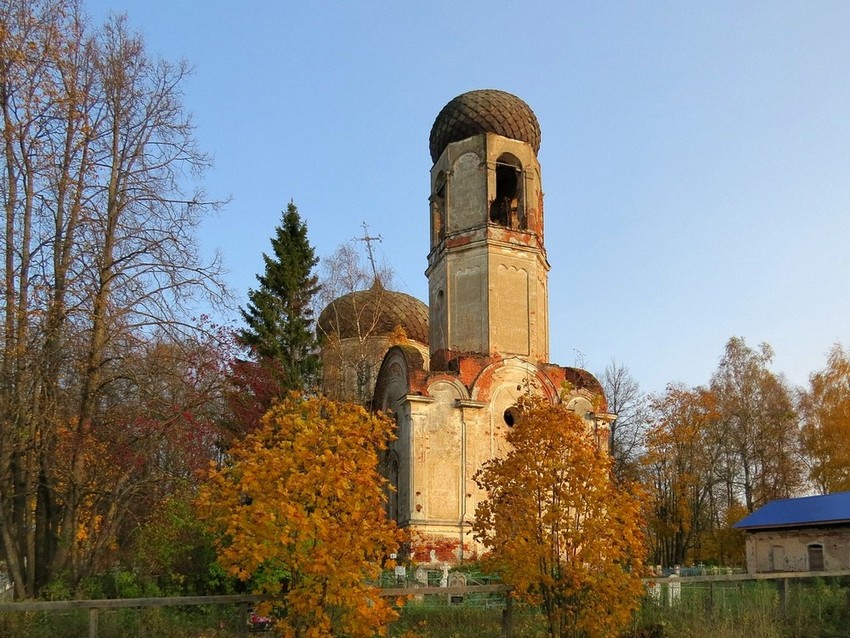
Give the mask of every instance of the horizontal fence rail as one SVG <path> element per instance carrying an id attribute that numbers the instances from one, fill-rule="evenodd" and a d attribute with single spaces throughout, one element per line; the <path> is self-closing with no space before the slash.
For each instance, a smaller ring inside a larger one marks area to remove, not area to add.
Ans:
<path id="1" fill-rule="evenodd" d="M 262 602 L 272 602 L 281 598 L 276 596 L 243 594 L 235 595 L 139 598 L 48 601 L 25 601 L 6 603 L 0 603 L 0 612 L 31 612 L 35 611 L 58 612 L 83 609 L 89 610 L 89 638 L 98 638 L 99 610 L 207 605 L 238 605 L 240 609 L 237 636 L 248 636 L 248 614 L 250 607 Z M 449 596 L 462 596 L 479 593 L 501 593 L 506 595 L 506 603 L 502 621 L 502 634 L 504 638 L 510 638 L 512 634 L 512 599 L 508 594 L 512 588 L 503 584 L 450 587 L 427 586 L 381 589 L 380 596 L 387 598 L 412 597 L 437 594 Z"/>
<path id="2" fill-rule="evenodd" d="M 280 600 L 279 596 L 241 594 L 231 595 L 142 598 L 71 600 L 57 601 L 26 601 L 0 603 L 0 612 L 61 612 L 71 610 L 88 610 L 88 638 L 98 638 L 98 615 L 100 610 L 208 605 L 235 605 L 239 608 L 237 636 L 248 636 L 248 620 L 250 608 L 258 603 Z M 678 589 L 685 584 L 709 584 L 713 600 L 714 584 L 735 583 L 741 585 L 748 581 L 775 581 L 779 592 L 780 605 L 784 608 L 787 601 L 789 581 L 816 578 L 850 577 L 850 570 L 836 571 L 798 572 L 774 572 L 755 574 L 721 574 L 690 576 L 679 576 L 675 574 L 641 579 L 650 591 L 658 587 L 665 588 L 668 601 L 672 605 L 673 597 L 669 595 L 670 589 Z M 380 589 L 380 596 L 388 598 L 414 598 L 429 595 L 443 595 L 450 599 L 471 594 L 504 594 L 505 604 L 502 616 L 502 637 L 510 638 L 513 630 L 513 599 L 510 594 L 511 587 L 504 584 L 490 584 L 446 587 L 438 586 L 391 587 Z M 657 600 L 662 600 L 659 590 Z"/>
<path id="3" fill-rule="evenodd" d="M 850 570 L 835 570 L 831 571 L 799 572 L 769 572 L 753 574 L 742 573 L 738 574 L 721 574 L 713 575 L 681 576 L 675 575 L 651 577 L 642 579 L 645 584 L 677 582 L 684 583 L 705 583 L 720 582 L 774 580 L 815 578 L 844 577 L 850 576 Z"/>
<path id="4" fill-rule="evenodd" d="M 825 578 L 850 578 L 850 570 L 831 570 L 833 571 L 797 572 L 770 572 L 751 574 L 746 573 L 685 576 L 674 574 L 642 579 L 650 599 L 659 605 L 678 606 L 682 598 L 682 586 L 708 584 L 708 597 L 705 602 L 707 610 L 712 610 L 715 605 L 716 588 L 733 582 L 740 590 L 746 582 L 775 582 L 779 600 L 779 606 L 783 613 L 787 612 L 789 604 L 789 584 L 794 580 Z M 850 606 L 850 597 L 847 604 Z"/>

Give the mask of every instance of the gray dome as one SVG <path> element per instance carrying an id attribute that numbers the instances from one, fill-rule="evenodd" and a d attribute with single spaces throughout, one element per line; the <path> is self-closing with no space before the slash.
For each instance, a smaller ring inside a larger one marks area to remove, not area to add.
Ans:
<path id="1" fill-rule="evenodd" d="M 407 294 L 384 289 L 377 281 L 370 289 L 349 293 L 331 302 L 320 314 L 317 323 L 320 333 L 327 335 L 333 334 L 342 339 L 355 337 L 389 335 L 398 325 L 402 328 L 408 338 L 427 345 L 429 341 L 428 308 L 423 302 Z"/>
<path id="2" fill-rule="evenodd" d="M 539 150 L 541 139 L 540 127 L 535 115 L 529 106 L 521 99 L 504 91 L 488 89 L 471 91 L 457 96 L 445 105 L 438 115 L 432 127 L 430 135 L 430 151 L 432 162 L 436 162 L 449 144 L 483 133 L 492 133 L 527 143 L 531 146 L 536 154 Z"/>

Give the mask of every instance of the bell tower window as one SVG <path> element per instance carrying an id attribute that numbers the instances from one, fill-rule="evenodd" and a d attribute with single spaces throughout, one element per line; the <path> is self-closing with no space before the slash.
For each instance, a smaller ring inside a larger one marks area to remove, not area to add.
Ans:
<path id="1" fill-rule="evenodd" d="M 432 244 L 436 244 L 443 239 L 445 235 L 446 215 L 445 207 L 446 201 L 446 186 L 447 182 L 445 173 L 441 171 L 437 177 L 434 190 L 431 197 L 432 219 Z"/>
<path id="2" fill-rule="evenodd" d="M 522 194 L 522 166 L 518 159 L 510 154 L 503 154 L 496 160 L 495 175 L 495 183 L 496 189 L 495 196 L 490 205 L 490 222 L 513 229 L 525 230 L 527 226 L 527 219 Z"/>

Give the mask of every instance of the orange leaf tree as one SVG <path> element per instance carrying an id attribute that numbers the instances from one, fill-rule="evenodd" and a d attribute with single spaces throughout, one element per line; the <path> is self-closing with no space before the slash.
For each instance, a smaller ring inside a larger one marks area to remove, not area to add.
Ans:
<path id="1" fill-rule="evenodd" d="M 803 415 L 802 442 L 803 449 L 810 459 L 810 478 L 822 493 L 850 490 L 850 447 L 847 442 L 850 437 L 850 352 L 836 344 L 830 349 L 826 368 L 810 375 L 810 390 L 803 394 L 801 402 Z"/>
<path id="2" fill-rule="evenodd" d="M 316 397 L 303 399 L 294 393 L 265 414 L 258 429 L 230 450 L 230 463 L 211 471 L 198 499 L 200 514 L 216 535 L 220 563 L 234 575 L 251 583 L 254 592 L 281 596 L 275 608 L 279 628 L 285 635 L 306 638 L 334 635 L 375 636 L 396 614 L 378 594 L 378 589 L 367 582 L 378 577 L 382 560 L 398 548 L 399 531 L 385 515 L 386 483 L 378 474 L 378 452 L 386 447 L 393 426 L 387 419 L 367 413 L 363 408 Z"/>
<path id="3" fill-rule="evenodd" d="M 525 398 L 520 401 L 518 418 L 506 438 L 513 448 L 504 458 L 491 461 L 475 475 L 479 486 L 488 491 L 488 498 L 477 506 L 474 528 L 476 537 L 490 550 L 488 561 L 513 588 L 519 600 L 544 607 L 551 636 L 613 636 L 629 621 L 643 594 L 639 571 L 645 557 L 638 498 L 627 485 L 618 485 L 612 480 L 610 456 L 597 446 L 583 419 L 562 405 L 552 405 L 540 399 Z"/>
<path id="4" fill-rule="evenodd" d="M 642 461 L 644 484 L 649 494 L 648 523 L 652 561 L 665 566 L 681 565 L 694 560 L 694 551 L 720 523 L 721 513 L 712 510 L 721 496 L 711 491 L 720 483 L 718 476 L 722 469 L 725 450 L 715 394 L 704 387 L 691 388 L 677 384 L 670 384 L 663 395 L 655 395 L 650 399 L 649 420 L 651 425 L 646 437 L 646 447 Z"/>

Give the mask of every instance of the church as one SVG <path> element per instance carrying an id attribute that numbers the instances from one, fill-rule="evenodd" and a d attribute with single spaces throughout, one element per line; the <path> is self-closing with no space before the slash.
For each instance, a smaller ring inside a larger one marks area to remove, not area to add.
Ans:
<path id="1" fill-rule="evenodd" d="M 613 415 L 598 410 L 598 397 L 605 398 L 599 381 L 586 370 L 549 363 L 548 262 L 545 248 L 542 179 L 537 154 L 542 140 L 539 122 L 530 107 L 521 98 L 499 90 L 474 90 L 455 97 L 438 113 L 430 133 L 430 250 L 427 257 L 428 305 L 404 293 L 385 290 L 377 280 L 371 289 L 350 293 L 330 303 L 321 313 L 316 325 L 327 336 L 322 352 L 325 391 L 336 398 L 358 401 L 395 417 L 398 434 L 385 460 L 385 474 L 395 489 L 389 500 L 390 516 L 411 532 L 416 562 L 458 562 L 475 557 L 476 549 L 470 530 L 477 504 L 486 497 L 472 478 L 485 461 L 506 454 L 505 433 L 514 425 L 516 401 L 528 393 L 556 403 L 563 401 L 584 418 L 601 445 L 606 445 Z"/>

